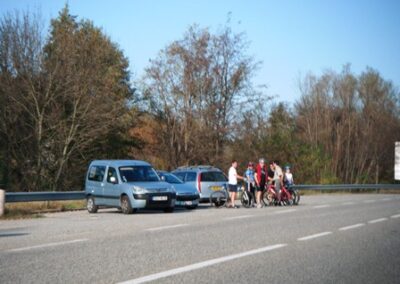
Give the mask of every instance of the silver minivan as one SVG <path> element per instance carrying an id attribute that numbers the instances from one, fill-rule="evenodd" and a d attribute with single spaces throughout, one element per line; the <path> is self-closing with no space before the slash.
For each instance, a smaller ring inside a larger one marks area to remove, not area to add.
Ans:
<path id="1" fill-rule="evenodd" d="M 120 208 L 124 214 L 129 214 L 141 208 L 154 209 L 162 209 L 166 212 L 173 212 L 176 200 L 176 193 L 174 187 L 168 183 L 161 181 L 153 167 L 147 162 L 135 160 L 95 160 L 90 163 L 86 177 L 85 184 L 85 193 L 87 201 L 87 210 L 91 213 L 96 213 L 99 207 L 111 207 Z"/>
<path id="2" fill-rule="evenodd" d="M 215 167 L 211 166 L 183 166 L 171 172 L 185 182 L 192 185 L 196 188 L 200 195 L 200 202 L 210 202 L 210 196 L 212 192 L 221 190 L 227 187 L 228 179 L 221 170 Z"/>

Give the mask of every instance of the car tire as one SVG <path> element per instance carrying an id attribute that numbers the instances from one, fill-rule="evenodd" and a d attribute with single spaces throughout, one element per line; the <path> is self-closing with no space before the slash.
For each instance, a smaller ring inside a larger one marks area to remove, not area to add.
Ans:
<path id="1" fill-rule="evenodd" d="M 172 213 L 174 211 L 174 207 L 169 207 L 162 210 L 166 213 Z"/>
<path id="2" fill-rule="evenodd" d="M 125 195 L 121 197 L 121 207 L 122 213 L 127 214 L 132 214 L 134 210 L 133 209 L 130 203 L 128 196 Z"/>
<path id="3" fill-rule="evenodd" d="M 87 202 L 86 207 L 89 213 L 96 213 L 98 211 L 98 207 L 95 202 L 95 200 L 93 196 L 89 196 L 87 199 Z"/>

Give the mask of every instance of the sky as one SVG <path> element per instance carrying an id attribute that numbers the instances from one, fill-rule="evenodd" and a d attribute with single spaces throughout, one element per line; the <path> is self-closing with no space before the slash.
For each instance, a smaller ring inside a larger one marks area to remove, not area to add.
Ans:
<path id="1" fill-rule="evenodd" d="M 159 51 L 175 40 L 181 39 L 188 27 L 196 23 L 203 28 L 209 28 L 211 32 L 215 32 L 225 24 L 230 14 L 232 30 L 236 33 L 245 33 L 250 44 L 247 53 L 263 63 L 253 80 L 255 85 L 267 85 L 267 94 L 273 96 L 279 101 L 293 103 L 300 98 L 299 80 L 309 73 L 318 75 L 329 69 L 340 72 L 345 64 L 349 63 L 353 72 L 360 75 L 368 66 L 377 70 L 385 80 L 391 80 L 396 87 L 400 87 L 400 0 L 284 0 L 280 1 L 258 0 L 116 0 L 108 1 L 92 0 L 0 0 L 0 16 L 12 11 L 40 11 L 45 25 L 49 24 L 51 19 L 57 17 L 60 10 L 68 3 L 71 15 L 76 15 L 80 19 L 88 19 L 103 30 L 122 49 L 129 60 L 133 80 L 140 78 L 150 59 L 156 58 Z"/>

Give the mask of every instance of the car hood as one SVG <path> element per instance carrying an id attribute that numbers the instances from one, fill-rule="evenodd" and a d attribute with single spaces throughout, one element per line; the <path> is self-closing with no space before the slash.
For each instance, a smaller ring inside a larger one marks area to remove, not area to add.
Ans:
<path id="1" fill-rule="evenodd" d="M 169 183 L 163 182 L 159 181 L 161 182 L 132 182 L 126 183 L 132 186 L 137 186 L 145 189 L 149 191 L 156 192 L 162 192 L 166 191 L 171 188 L 171 185 Z"/>
<path id="2" fill-rule="evenodd" d="M 177 194 L 180 195 L 193 195 L 193 194 L 197 195 L 198 193 L 197 189 L 193 186 L 188 184 L 183 183 L 181 184 L 172 184 L 175 189 Z"/>

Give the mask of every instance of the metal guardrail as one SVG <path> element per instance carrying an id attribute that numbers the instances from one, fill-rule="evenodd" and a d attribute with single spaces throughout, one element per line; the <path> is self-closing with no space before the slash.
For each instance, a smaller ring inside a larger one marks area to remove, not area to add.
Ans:
<path id="1" fill-rule="evenodd" d="M 81 200 L 85 199 L 85 191 L 72 191 L 70 192 L 20 192 L 16 193 L 10 192 L 6 192 L 6 203 L 17 202 L 44 201 L 74 200 Z M 356 189 L 366 190 L 373 189 L 378 190 L 385 189 L 396 190 L 400 190 L 400 184 L 341 184 L 337 185 L 293 185 L 293 188 L 300 190 L 327 191 L 334 190 L 339 191 L 358 190 Z"/>
<path id="2" fill-rule="evenodd" d="M 81 200 L 85 199 L 85 191 L 72 191 L 70 192 L 6 192 L 6 203 L 17 202 L 21 202 L 42 201 L 49 201 L 72 200 Z"/>
<path id="3" fill-rule="evenodd" d="M 324 191 L 335 190 L 340 191 L 353 190 L 360 189 L 364 190 L 373 189 L 378 190 L 383 189 L 400 190 L 400 184 L 334 184 L 330 185 L 293 185 L 292 187 L 299 190 L 311 190 Z"/>

